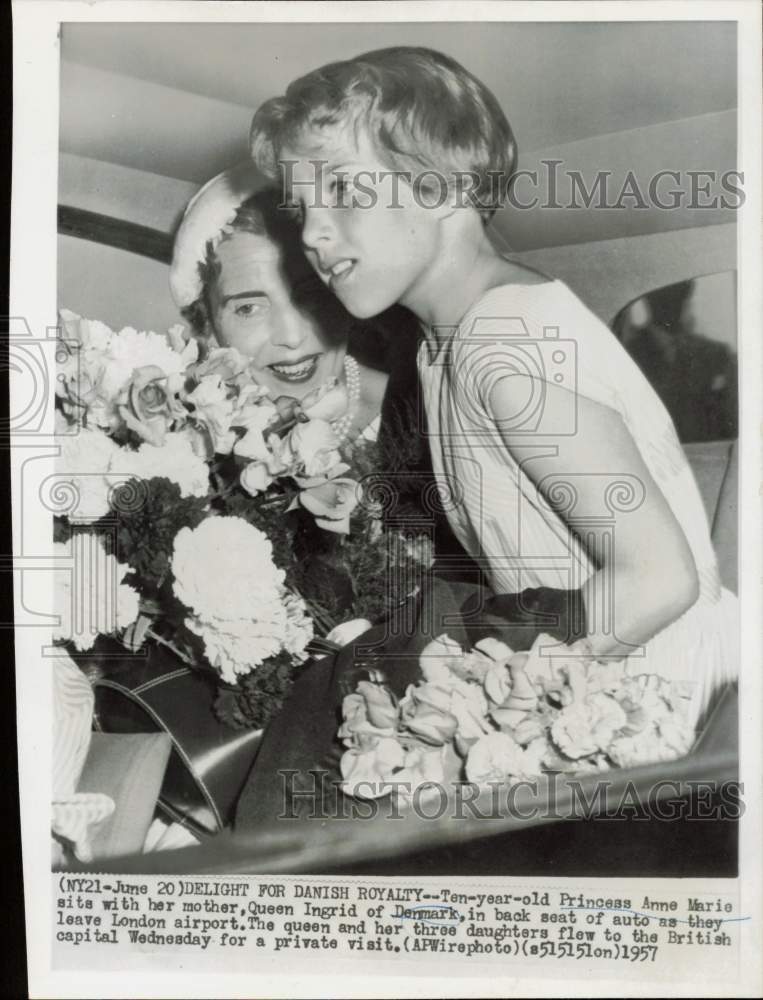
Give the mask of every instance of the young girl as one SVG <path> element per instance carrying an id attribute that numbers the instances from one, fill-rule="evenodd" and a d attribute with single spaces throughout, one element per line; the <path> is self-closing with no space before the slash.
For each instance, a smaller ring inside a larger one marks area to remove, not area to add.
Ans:
<path id="1" fill-rule="evenodd" d="M 397 301 L 416 313 L 425 334 L 418 356 L 434 469 L 445 476 L 459 502 L 447 514 L 460 543 L 483 565 L 496 593 L 519 593 L 530 586 L 582 590 L 588 635 L 573 651 L 587 658 L 625 658 L 631 672 L 656 674 L 691 685 L 693 716 L 698 721 L 721 683 L 734 675 L 735 598 L 721 588 L 702 501 L 666 410 L 610 331 L 565 287 L 502 257 L 488 239 L 485 226 L 505 195 L 516 161 L 512 130 L 492 93 L 451 58 L 426 49 L 402 47 L 377 51 L 319 69 L 290 85 L 285 96 L 268 101 L 253 117 L 252 148 L 256 165 L 275 178 L 279 171 L 302 221 L 304 245 L 315 269 L 354 316 L 371 317 Z"/>

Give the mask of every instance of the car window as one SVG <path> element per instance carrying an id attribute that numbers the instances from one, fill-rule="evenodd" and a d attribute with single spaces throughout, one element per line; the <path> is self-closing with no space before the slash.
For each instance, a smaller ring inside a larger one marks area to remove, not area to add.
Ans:
<path id="1" fill-rule="evenodd" d="M 736 438 L 738 433 L 738 389 L 736 291 L 736 272 L 731 271 L 691 279 L 656 289 L 626 305 L 612 321 L 612 329 L 644 373 L 670 413 L 682 443 L 687 443 Z"/>

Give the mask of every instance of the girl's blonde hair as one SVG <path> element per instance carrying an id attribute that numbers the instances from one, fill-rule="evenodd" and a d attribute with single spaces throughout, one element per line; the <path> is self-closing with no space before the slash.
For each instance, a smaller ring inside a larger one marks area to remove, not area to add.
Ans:
<path id="1" fill-rule="evenodd" d="M 422 47 L 395 47 L 375 51 L 318 69 L 291 83 L 284 96 L 266 101 L 254 115 L 251 131 L 251 152 L 257 166 L 271 178 L 278 179 L 281 150 L 287 145 L 298 148 L 305 132 L 313 133 L 336 126 L 364 127 L 389 168 L 407 173 L 431 171 L 446 179 L 449 189 L 457 184 L 486 223 L 504 200 L 516 165 L 517 149 L 512 129 L 495 96 L 486 86 L 451 57 Z"/>

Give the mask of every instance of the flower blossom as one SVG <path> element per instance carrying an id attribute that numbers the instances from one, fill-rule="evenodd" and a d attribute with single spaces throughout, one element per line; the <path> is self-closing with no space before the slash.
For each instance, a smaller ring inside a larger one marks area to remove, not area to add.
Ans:
<path id="1" fill-rule="evenodd" d="M 155 478 L 166 478 L 179 486 L 182 497 L 204 497 L 209 491 L 209 469 L 205 461 L 194 452 L 192 443 L 188 436 L 180 432 L 167 433 L 162 446 L 144 443 L 137 450 L 117 449 L 110 462 L 110 472 L 126 479 L 133 478 L 144 480 Z"/>
<path id="2" fill-rule="evenodd" d="M 601 693 L 597 693 L 587 697 L 581 701 L 576 701 L 561 711 L 551 726 L 551 734 L 556 744 L 565 755 L 573 759 L 577 759 L 607 749 L 617 731 L 627 724 L 627 717 L 621 705 L 611 696 Z"/>
<path id="3" fill-rule="evenodd" d="M 314 419 L 304 423 L 299 423 L 289 432 L 288 439 L 289 446 L 307 477 L 326 475 L 341 461 L 336 436 L 330 424 L 324 420 Z"/>
<path id="4" fill-rule="evenodd" d="M 108 477 L 111 463 L 122 450 L 102 430 L 79 427 L 74 434 L 62 434 L 57 439 L 61 451 L 55 463 L 57 477 L 71 484 L 77 495 L 76 506 L 65 512 L 71 518 L 87 522 L 96 521 L 110 511 L 110 495 L 113 484 Z"/>
<path id="5" fill-rule="evenodd" d="M 120 395 L 118 403 L 119 412 L 127 427 L 147 442 L 158 447 L 163 445 L 167 434 L 173 426 L 184 421 L 189 413 L 177 397 L 183 383 L 179 375 L 168 377 L 159 367 L 151 365 L 136 369 L 131 379 Z"/>
<path id="6" fill-rule="evenodd" d="M 195 528 L 182 528 L 175 537 L 172 564 L 175 595 L 192 613 L 186 620 L 188 628 L 203 638 L 208 659 L 227 681 L 234 682 L 239 674 L 249 673 L 267 659 L 284 650 L 297 659 L 305 658 L 305 648 L 312 635 L 312 626 L 303 601 L 285 589 L 283 572 L 273 564 L 271 543 L 262 532 L 239 517 L 209 517 Z M 224 567 L 222 587 L 218 574 L 209 574 L 209 566 Z"/>
<path id="7" fill-rule="evenodd" d="M 465 764 L 465 770 L 468 781 L 478 784 L 502 782 L 511 777 L 517 779 L 537 776 L 540 772 L 540 748 L 533 748 L 532 752 L 524 750 L 508 733 L 492 732 L 479 738 L 469 750 Z"/>
<path id="8" fill-rule="evenodd" d="M 345 751 L 340 762 L 340 769 L 343 781 L 341 788 L 346 794 L 363 799 L 377 799 L 393 791 L 390 783 L 396 781 L 395 774 L 404 767 L 405 755 L 403 747 L 394 737 L 380 738 L 372 747 L 366 749 L 352 748 Z"/>
<path id="9" fill-rule="evenodd" d="M 185 396 L 185 401 L 193 407 L 193 419 L 206 429 L 210 436 L 214 452 L 221 454 L 229 454 L 236 440 L 236 435 L 231 430 L 234 408 L 233 400 L 229 397 L 227 388 L 218 375 L 209 375 L 201 380 L 197 386 Z"/>
<path id="10" fill-rule="evenodd" d="M 120 404 L 126 402 L 121 397 L 137 370 L 144 368 L 158 369 L 164 377 L 180 376 L 195 355 L 196 343 L 188 344 L 180 351 L 174 350 L 169 337 L 151 332 L 140 332 L 130 327 L 115 332 L 99 321 L 85 319 L 63 308 L 59 313 L 63 326 L 63 335 L 60 341 L 57 389 L 66 413 L 89 426 L 94 425 L 110 431 L 117 430 L 122 424 Z M 179 346 L 180 342 L 175 338 L 174 343 Z"/>
<path id="11" fill-rule="evenodd" d="M 359 682 L 357 691 L 344 697 L 342 706 L 343 722 L 337 734 L 347 748 L 368 749 L 376 745 L 379 740 L 393 735 L 398 716 L 398 710 L 390 694 L 383 688 L 370 682 Z"/>
<path id="12" fill-rule="evenodd" d="M 181 375 L 185 369 L 185 358 L 173 350 L 165 336 L 148 331 L 137 331 L 133 328 L 127 327 L 113 334 L 103 355 L 104 368 L 102 380 L 102 391 L 106 398 L 115 401 L 130 380 L 137 369 L 148 367 L 159 368 L 166 376 Z"/>
<path id="13" fill-rule="evenodd" d="M 350 534 L 350 518 L 361 499 L 361 488 L 355 480 L 347 478 L 334 478 L 300 491 L 299 503 L 315 516 L 316 524 L 323 529 L 339 534 Z"/>
<path id="14" fill-rule="evenodd" d="M 464 652 L 459 644 L 452 639 L 446 634 L 442 634 L 427 644 L 419 655 L 419 664 L 425 680 L 446 685 L 450 683 L 460 665 Z"/>
<path id="15" fill-rule="evenodd" d="M 449 692 L 432 683 L 425 682 L 417 685 L 410 685 L 406 692 L 406 696 L 401 703 L 401 725 L 411 734 L 431 745 L 442 745 L 453 738 L 458 728 L 458 720 L 451 710 L 451 697 Z"/>

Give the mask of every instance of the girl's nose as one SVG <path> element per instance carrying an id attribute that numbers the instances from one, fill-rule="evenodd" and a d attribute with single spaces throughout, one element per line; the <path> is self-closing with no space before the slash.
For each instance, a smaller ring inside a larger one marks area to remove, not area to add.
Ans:
<path id="1" fill-rule="evenodd" d="M 307 249 L 315 251 L 320 254 L 322 244 L 331 237 L 331 221 L 330 210 L 325 207 L 307 207 L 305 211 L 302 232 L 302 242 Z"/>

